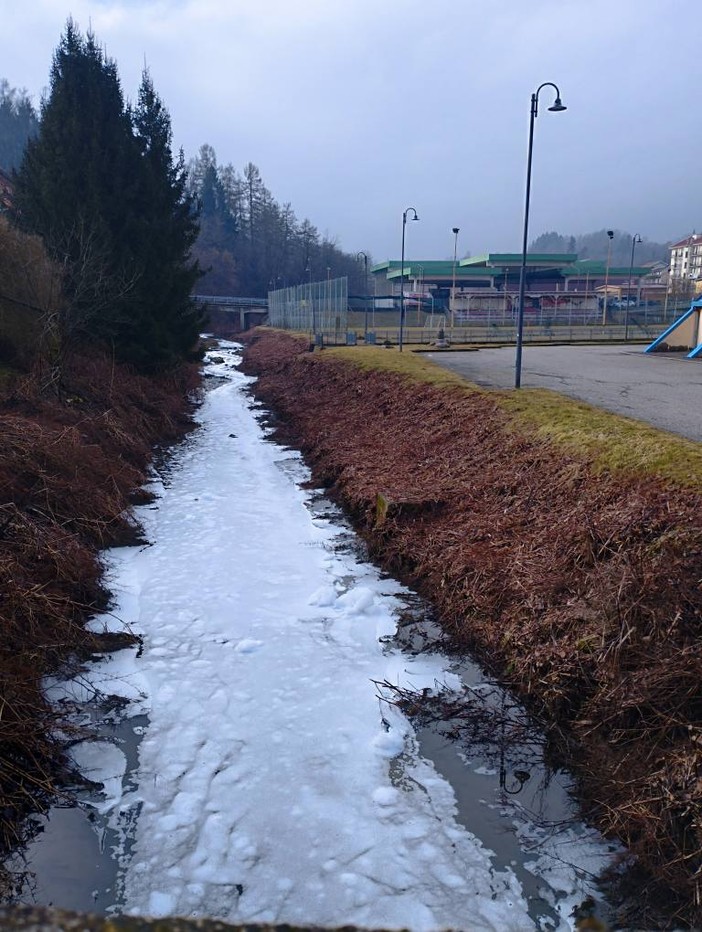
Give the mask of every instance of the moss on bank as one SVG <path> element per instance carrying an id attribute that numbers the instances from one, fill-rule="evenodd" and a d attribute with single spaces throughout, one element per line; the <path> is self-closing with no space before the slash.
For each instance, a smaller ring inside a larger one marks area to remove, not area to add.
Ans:
<path id="1" fill-rule="evenodd" d="M 245 351 L 246 369 L 258 375 L 257 394 L 278 412 L 283 435 L 302 449 L 315 477 L 351 514 L 377 560 L 431 599 L 455 640 L 474 651 L 537 711 L 566 735 L 584 803 L 603 830 L 622 838 L 661 887 L 674 890 L 686 919 L 701 922 L 699 879 L 702 868 L 702 717 L 702 528 L 702 474 L 699 446 L 546 392 L 510 394 L 475 389 L 450 373 L 437 373 L 428 361 L 384 350 L 301 352 L 301 342 L 281 334 L 257 332 Z M 378 501 L 383 501 L 384 519 L 378 522 Z"/>

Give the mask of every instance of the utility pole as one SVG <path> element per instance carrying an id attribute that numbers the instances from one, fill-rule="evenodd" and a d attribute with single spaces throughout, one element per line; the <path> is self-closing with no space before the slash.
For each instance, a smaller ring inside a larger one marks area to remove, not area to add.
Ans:
<path id="1" fill-rule="evenodd" d="M 461 228 L 453 227 L 452 231 L 454 235 L 454 250 L 452 276 L 451 304 L 450 309 L 450 324 L 452 331 L 455 323 L 455 300 L 456 278 L 457 246 L 457 238 Z"/>
<path id="2" fill-rule="evenodd" d="M 608 289 L 609 272 L 611 257 L 612 240 L 615 232 L 611 230 L 607 230 L 608 242 L 608 250 L 605 274 L 605 290 L 603 307 L 602 326 L 606 325 L 607 319 Z"/>
<path id="3" fill-rule="evenodd" d="M 368 287 L 368 255 L 364 252 L 358 252 L 356 256 L 357 260 L 362 257 L 364 262 L 364 289 L 366 293 L 364 299 L 364 343 L 367 344 L 368 338 Z"/>

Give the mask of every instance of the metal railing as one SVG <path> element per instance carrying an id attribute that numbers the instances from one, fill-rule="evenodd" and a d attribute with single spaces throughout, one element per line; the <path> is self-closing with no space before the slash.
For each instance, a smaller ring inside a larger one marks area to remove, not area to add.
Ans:
<path id="1" fill-rule="evenodd" d="M 397 343 L 399 338 L 399 313 L 387 310 L 366 315 L 362 312 L 346 310 L 342 288 L 336 291 L 329 286 L 346 279 L 338 279 L 331 282 L 312 283 L 269 293 L 269 320 L 272 326 L 315 334 L 317 343 L 338 345 L 362 343 L 368 325 L 368 342 L 378 345 Z M 602 322 L 603 311 L 572 309 L 528 309 L 525 313 L 523 341 L 545 343 L 651 341 L 686 309 L 688 304 L 669 302 L 667 306 L 647 304 L 627 309 L 608 307 L 606 324 Z M 413 309 L 406 317 L 403 340 L 410 344 L 432 345 L 438 341 L 440 333 L 452 344 L 505 344 L 514 342 L 516 335 L 516 315 L 509 309 L 488 309 L 471 311 L 469 319 L 450 328 L 448 314 L 425 314 Z"/>
<path id="2" fill-rule="evenodd" d="M 238 308 L 256 308 L 265 309 L 267 306 L 267 299 L 263 298 L 218 296 L 194 295 L 191 298 L 197 303 L 206 305 L 223 306 Z"/>
<path id="3" fill-rule="evenodd" d="M 662 328 L 675 320 L 688 306 L 671 302 L 666 306 L 650 304 L 626 309 L 608 307 L 606 324 L 602 323 L 603 310 L 558 309 L 528 309 L 525 313 L 523 340 L 533 342 L 623 342 L 626 336 L 630 341 L 653 339 Z M 427 315 L 422 321 L 412 312 L 405 328 L 407 343 L 430 344 L 436 342 L 440 329 L 451 343 L 514 343 L 516 330 L 516 314 L 509 309 L 475 309 L 465 322 L 457 323 L 452 329 L 448 324 L 448 315 Z M 370 337 L 376 343 L 397 342 L 399 326 L 391 314 L 385 313 L 372 323 Z M 360 339 L 360 316 L 351 312 L 348 323 Z"/>

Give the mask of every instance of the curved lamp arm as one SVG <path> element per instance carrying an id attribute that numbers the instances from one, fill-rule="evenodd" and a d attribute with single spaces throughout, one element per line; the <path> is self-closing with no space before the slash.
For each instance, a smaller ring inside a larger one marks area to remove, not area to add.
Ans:
<path id="1" fill-rule="evenodd" d="M 556 93 L 555 101 L 552 106 L 548 108 L 550 111 L 557 112 L 566 110 L 567 108 L 562 102 L 558 86 L 552 82 L 544 82 L 539 86 L 534 94 L 532 94 L 532 113 L 535 118 L 538 114 L 538 100 L 541 90 L 546 87 L 550 87 L 554 89 Z"/>
<path id="2" fill-rule="evenodd" d="M 415 207 L 408 207 L 403 211 L 401 260 L 400 273 L 400 316 L 399 339 L 399 352 L 403 351 L 404 313 L 404 292 L 403 288 L 404 278 L 404 261 L 405 239 L 405 233 L 407 220 L 407 216 L 411 211 L 414 215 L 411 219 L 415 221 L 419 220 Z"/>

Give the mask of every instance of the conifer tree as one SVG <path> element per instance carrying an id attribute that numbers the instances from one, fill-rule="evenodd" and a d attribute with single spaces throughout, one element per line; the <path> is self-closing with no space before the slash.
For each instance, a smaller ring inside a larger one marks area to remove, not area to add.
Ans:
<path id="1" fill-rule="evenodd" d="M 38 119 L 31 102 L 25 91 L 20 91 L 11 87 L 6 79 L 0 79 L 0 168 L 8 172 L 17 168 L 20 164 L 27 141 L 36 134 L 38 127 Z"/>
<path id="2" fill-rule="evenodd" d="M 328 276 L 348 276 L 351 288 L 363 293 L 367 287 L 362 268 L 355 256 L 345 253 L 327 236 L 321 237 L 316 227 L 308 220 L 298 221 L 290 203 L 278 203 L 266 186 L 256 165 L 249 162 L 240 176 L 231 165 L 218 166 L 215 151 L 210 145 L 203 145 L 189 166 L 189 190 L 198 197 L 201 205 L 201 232 L 194 249 L 207 273 L 202 286 L 204 294 L 263 296 L 270 290 L 307 281 L 324 279 Z"/>
<path id="3" fill-rule="evenodd" d="M 70 19 L 53 59 L 50 77 L 50 93 L 42 105 L 39 135 L 29 142 L 17 177 L 16 194 L 17 216 L 21 227 L 42 236 L 52 257 L 65 269 L 64 288 L 68 307 L 64 330 L 64 339 L 93 339 L 118 344 L 120 327 L 128 315 L 128 300 L 138 274 L 128 245 L 135 212 L 135 171 L 138 154 L 114 62 L 106 59 L 90 33 L 85 39 Z"/>
<path id="4" fill-rule="evenodd" d="M 148 71 L 144 71 L 137 105 L 133 114 L 134 129 L 140 152 L 138 238 L 135 249 L 141 271 L 136 289 L 138 305 L 131 321 L 139 326 L 133 333 L 129 356 L 143 368 L 154 368 L 187 356 L 196 344 L 203 320 L 190 296 L 193 287 L 201 275 L 198 263 L 191 258 L 191 250 L 199 231 L 196 200 L 187 191 L 187 175 L 182 151 L 174 161 L 172 149 L 172 133 L 170 117 L 154 87 Z M 148 329 L 148 339 L 144 339 L 144 328 Z"/>
<path id="5" fill-rule="evenodd" d="M 17 177 L 17 220 L 25 229 L 42 235 L 52 256 L 63 266 L 66 303 L 61 329 L 63 342 L 94 341 L 111 348 L 119 359 L 134 363 L 143 370 L 156 369 L 188 354 L 196 341 L 201 321 L 190 300 L 191 287 L 201 273 L 188 254 L 199 230 L 193 201 L 186 193 L 186 174 L 182 156 L 172 159 L 170 118 L 145 73 L 137 105 L 132 113 L 125 105 L 115 62 L 107 59 L 90 32 L 85 39 L 70 19 L 53 58 L 49 94 L 42 106 L 39 134 L 28 146 Z"/>

